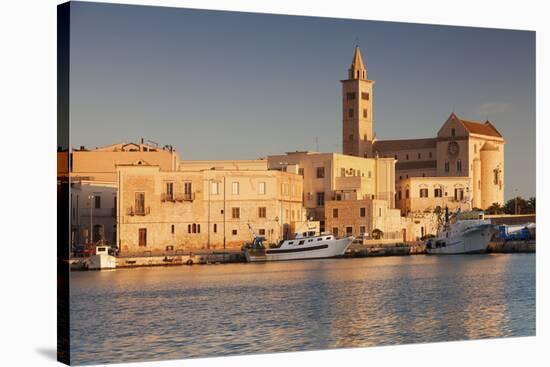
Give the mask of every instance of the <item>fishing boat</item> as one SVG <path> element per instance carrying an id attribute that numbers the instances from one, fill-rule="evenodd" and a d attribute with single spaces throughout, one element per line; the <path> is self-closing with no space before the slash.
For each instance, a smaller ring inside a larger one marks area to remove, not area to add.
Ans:
<path id="1" fill-rule="evenodd" d="M 496 227 L 488 220 L 484 219 L 483 212 L 459 212 L 452 216 L 449 215 L 448 207 L 445 210 L 445 220 L 437 236 L 426 241 L 426 252 L 429 254 L 466 254 L 485 253 L 492 235 Z"/>
<path id="2" fill-rule="evenodd" d="M 308 230 L 304 232 L 296 233 L 293 239 L 283 240 L 275 247 L 268 247 L 264 246 L 265 238 L 254 234 L 254 239 L 252 243 L 244 246 L 245 257 L 248 262 L 257 262 L 276 261 L 293 260 L 316 259 L 332 258 L 342 256 L 348 247 L 353 242 L 354 237 L 337 238 L 331 234 L 323 233 L 319 234 L 315 231 Z"/>

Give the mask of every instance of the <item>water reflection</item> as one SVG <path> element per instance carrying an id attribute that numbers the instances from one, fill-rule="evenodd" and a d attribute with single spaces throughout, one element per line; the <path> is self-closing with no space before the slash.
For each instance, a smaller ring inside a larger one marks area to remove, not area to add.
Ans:
<path id="1" fill-rule="evenodd" d="M 266 264 L 237 264 L 208 266 L 130 269 L 111 272 L 72 273 L 71 334 L 73 344 L 72 355 L 76 364 L 147 360 L 252 353 L 427 342 L 535 334 L 535 255 L 509 255 L 455 256 L 444 257 L 422 256 L 270 263 Z"/>

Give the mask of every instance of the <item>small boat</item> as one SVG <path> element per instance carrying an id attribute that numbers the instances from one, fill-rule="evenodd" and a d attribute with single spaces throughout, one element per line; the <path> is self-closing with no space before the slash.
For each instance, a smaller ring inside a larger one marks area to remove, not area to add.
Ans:
<path id="1" fill-rule="evenodd" d="M 275 261 L 294 260 L 315 259 L 332 258 L 342 256 L 353 241 L 354 237 L 337 238 L 333 235 L 324 233 L 318 235 L 316 231 L 305 231 L 307 232 L 296 233 L 293 239 L 285 240 L 281 241 L 277 247 L 265 247 L 263 243 L 264 237 L 254 235 L 254 239 L 252 243 L 244 246 L 244 250 L 247 262 L 256 262 Z"/>
<path id="2" fill-rule="evenodd" d="M 462 212 L 456 213 L 451 219 L 449 215 L 448 208 L 446 208 L 445 215 L 445 221 L 437 236 L 426 241 L 426 252 L 429 254 L 468 254 L 483 253 L 487 252 L 488 245 L 494 232 L 496 227 L 490 221 L 483 218 L 483 212 Z"/>
<path id="3" fill-rule="evenodd" d="M 103 245 L 97 245 L 95 249 L 95 254 L 89 257 L 86 261 L 86 268 L 89 270 L 116 269 L 116 257 L 109 254 L 109 246 Z"/>

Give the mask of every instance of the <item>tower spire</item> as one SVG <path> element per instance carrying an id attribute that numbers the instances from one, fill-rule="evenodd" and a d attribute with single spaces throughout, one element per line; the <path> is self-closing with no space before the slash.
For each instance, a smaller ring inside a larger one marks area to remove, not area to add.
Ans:
<path id="1" fill-rule="evenodd" d="M 365 65 L 364 65 L 360 49 L 358 45 L 356 45 L 352 63 L 348 71 L 348 79 L 355 79 L 366 80 L 367 76 Z"/>

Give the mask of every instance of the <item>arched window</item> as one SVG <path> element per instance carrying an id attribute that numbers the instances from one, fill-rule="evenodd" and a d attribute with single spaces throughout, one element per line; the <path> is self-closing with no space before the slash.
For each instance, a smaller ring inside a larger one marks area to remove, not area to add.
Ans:
<path id="1" fill-rule="evenodd" d="M 462 170 L 462 164 L 461 160 L 457 160 L 456 164 L 457 166 L 457 172 L 461 172 Z"/>
<path id="2" fill-rule="evenodd" d="M 454 137 L 455 137 L 455 132 L 456 134 L 455 128 L 452 128 L 451 131 L 451 136 Z"/>

